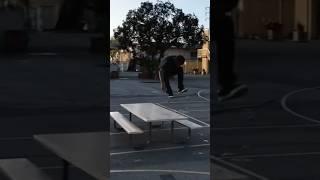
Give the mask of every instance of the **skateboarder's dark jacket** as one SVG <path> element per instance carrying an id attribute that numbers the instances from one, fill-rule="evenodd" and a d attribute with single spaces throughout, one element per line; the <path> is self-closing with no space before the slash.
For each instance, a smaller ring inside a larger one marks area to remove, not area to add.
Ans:
<path id="1" fill-rule="evenodd" d="M 168 56 L 164 58 L 161 62 L 159 66 L 159 73 L 161 82 L 161 86 L 162 90 L 166 90 L 166 91 L 169 96 L 173 96 L 173 94 L 172 90 L 170 86 L 169 78 L 175 75 L 178 75 L 178 87 L 179 91 L 180 91 L 184 90 L 183 79 L 183 68 L 181 67 L 185 61 L 184 57 L 180 55 L 178 56 Z"/>
<path id="2" fill-rule="evenodd" d="M 174 75 L 178 73 L 178 71 L 182 69 L 182 67 L 178 65 L 177 56 L 167 56 L 166 58 L 162 60 L 159 66 L 160 70 L 163 71 L 164 71 L 172 75 Z"/>

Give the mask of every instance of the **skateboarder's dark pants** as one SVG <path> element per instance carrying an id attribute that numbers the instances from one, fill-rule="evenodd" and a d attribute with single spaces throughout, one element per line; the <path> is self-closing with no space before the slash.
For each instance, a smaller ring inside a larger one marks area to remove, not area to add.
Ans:
<path id="1" fill-rule="evenodd" d="M 183 68 L 181 67 L 179 67 L 176 72 L 174 72 L 164 71 L 164 80 L 166 88 L 166 90 L 167 94 L 172 95 L 173 95 L 173 94 L 170 84 L 170 77 L 172 77 L 176 75 L 178 75 L 178 88 L 179 90 L 183 90 L 184 88 L 183 81 L 183 77 L 184 73 L 183 72 Z"/>
<path id="2" fill-rule="evenodd" d="M 216 37 L 217 56 L 218 62 L 217 60 L 218 70 L 218 81 L 222 88 L 227 88 L 233 85 L 237 81 L 236 76 L 234 70 L 235 51 L 234 32 L 234 26 L 233 22 L 232 17 L 228 16 L 224 16 L 215 23 L 216 31 Z"/>

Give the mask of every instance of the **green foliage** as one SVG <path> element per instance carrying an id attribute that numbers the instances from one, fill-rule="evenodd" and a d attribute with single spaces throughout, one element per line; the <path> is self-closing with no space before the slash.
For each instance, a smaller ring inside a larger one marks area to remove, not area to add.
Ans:
<path id="1" fill-rule="evenodd" d="M 146 71 L 151 73 L 155 73 L 158 69 L 159 65 L 159 61 L 152 60 L 151 58 L 144 58 L 139 60 L 139 65 L 141 65 L 144 69 Z"/>
<path id="2" fill-rule="evenodd" d="M 171 47 L 175 47 L 182 48 L 180 47 L 191 48 L 201 46 L 203 42 L 203 26 L 199 27 L 198 23 L 199 23 L 198 19 L 195 15 L 185 14 L 182 10 L 177 8 L 170 2 L 165 2 L 159 1 L 153 5 L 151 2 L 142 2 L 140 8 L 129 11 L 125 20 L 122 25 L 117 28 L 114 33 L 114 37 L 118 40 L 122 48 L 134 52 L 141 51 L 152 57 L 160 53 L 159 60 L 163 57 L 164 52 Z"/>

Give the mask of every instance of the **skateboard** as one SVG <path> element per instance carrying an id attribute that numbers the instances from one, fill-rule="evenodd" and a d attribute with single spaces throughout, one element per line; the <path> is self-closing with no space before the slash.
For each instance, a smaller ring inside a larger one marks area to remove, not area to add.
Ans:
<path id="1" fill-rule="evenodd" d="M 172 99 L 185 97 L 189 97 L 197 94 L 195 93 L 190 93 L 192 94 L 188 93 L 188 95 L 185 91 L 185 93 L 178 93 L 174 94 L 174 96 L 170 98 L 168 96 L 168 99 Z"/>

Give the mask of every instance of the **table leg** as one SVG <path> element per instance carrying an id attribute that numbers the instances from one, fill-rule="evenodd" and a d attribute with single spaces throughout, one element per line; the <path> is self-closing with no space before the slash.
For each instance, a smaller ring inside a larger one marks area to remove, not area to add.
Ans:
<path id="1" fill-rule="evenodd" d="M 116 121 L 113 121 L 114 129 L 118 129 L 116 125 Z"/>
<path id="2" fill-rule="evenodd" d="M 149 132 L 147 144 L 150 144 L 152 140 L 152 123 L 150 122 L 148 123 L 149 127 L 148 130 L 149 128 Z"/>
<path id="3" fill-rule="evenodd" d="M 63 160 L 63 175 L 62 173 L 63 177 L 63 180 L 68 180 L 69 176 L 69 163 L 67 161 Z"/>
<path id="4" fill-rule="evenodd" d="M 129 134 L 129 142 L 131 146 L 132 144 L 132 134 Z"/>
<path id="5" fill-rule="evenodd" d="M 174 121 L 171 121 L 171 138 L 174 142 Z"/>

